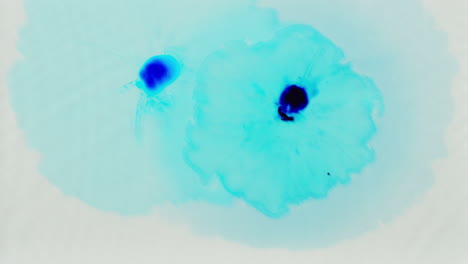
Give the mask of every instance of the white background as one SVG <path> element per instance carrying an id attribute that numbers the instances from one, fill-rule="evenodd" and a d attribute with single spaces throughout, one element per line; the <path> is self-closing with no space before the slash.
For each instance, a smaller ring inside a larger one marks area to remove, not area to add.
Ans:
<path id="1" fill-rule="evenodd" d="M 454 81 L 451 91 L 455 101 L 456 112 L 445 138 L 449 153 L 448 157 L 434 162 L 433 166 L 436 176 L 434 186 L 408 210 L 394 221 L 356 239 L 342 242 L 330 248 L 295 251 L 280 249 L 256 249 L 217 238 L 196 236 L 188 227 L 169 223 L 155 215 L 143 217 L 124 217 L 96 210 L 74 198 L 65 196 L 38 173 L 39 155 L 26 146 L 24 135 L 17 127 L 13 110 L 9 103 L 6 77 L 9 67 L 20 55 L 15 48 L 18 27 L 24 22 L 25 16 L 21 1 L 0 0 L 0 264 L 38 263 L 111 263 L 115 264 L 124 263 L 291 263 L 438 263 L 468 263 L 468 41 L 468 0 L 425 0 L 426 9 L 436 18 L 439 28 L 448 33 L 450 50 L 459 60 L 460 71 Z"/>

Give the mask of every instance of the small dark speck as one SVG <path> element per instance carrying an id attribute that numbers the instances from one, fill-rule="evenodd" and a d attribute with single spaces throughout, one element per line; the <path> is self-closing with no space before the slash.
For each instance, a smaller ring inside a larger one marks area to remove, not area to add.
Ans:
<path id="1" fill-rule="evenodd" d="M 327 174 L 329 177 L 331 175 L 328 171 Z"/>

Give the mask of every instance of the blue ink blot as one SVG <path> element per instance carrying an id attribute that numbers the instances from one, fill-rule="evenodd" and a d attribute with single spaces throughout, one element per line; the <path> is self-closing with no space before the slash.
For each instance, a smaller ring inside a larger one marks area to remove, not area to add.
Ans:
<path id="1" fill-rule="evenodd" d="M 165 87 L 171 83 L 179 76 L 180 72 L 180 68 L 179 64 L 176 59 L 172 56 L 168 55 L 161 55 L 159 56 L 155 56 L 149 59 L 142 68 L 139 73 L 140 77 L 144 83 L 144 87 L 139 86 L 144 90 L 152 93 L 161 91 Z"/>
<path id="2" fill-rule="evenodd" d="M 278 31 L 272 40 L 250 45 L 243 43 L 233 43 L 227 48 L 212 54 L 201 67 L 199 74 L 199 84 L 194 92 L 196 108 L 194 125 L 189 128 L 188 158 L 195 170 L 199 171 L 203 180 L 217 176 L 227 191 L 245 201 L 270 217 L 280 217 L 289 211 L 289 206 L 313 198 L 323 198 L 336 184 L 349 182 L 351 174 L 359 172 L 373 160 L 373 152 L 367 145 L 375 130 L 373 116 L 382 104 L 379 91 L 371 80 L 354 72 L 344 61 L 343 52 L 328 39 L 311 27 L 304 25 L 293 25 Z M 310 104 L 308 94 L 315 96 Z"/>
<path id="3" fill-rule="evenodd" d="M 294 85 L 287 86 L 281 94 L 279 101 L 278 113 L 283 121 L 293 121 L 294 117 L 286 115 L 292 113 L 297 113 L 303 109 L 308 105 L 309 101 L 307 93 L 304 88 Z"/>

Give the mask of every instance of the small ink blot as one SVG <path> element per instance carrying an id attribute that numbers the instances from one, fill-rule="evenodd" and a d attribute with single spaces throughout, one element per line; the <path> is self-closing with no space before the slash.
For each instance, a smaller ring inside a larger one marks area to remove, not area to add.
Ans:
<path id="1" fill-rule="evenodd" d="M 140 72 L 140 76 L 144 81 L 146 85 L 149 89 L 153 89 L 156 88 L 157 84 L 162 82 L 166 79 L 168 78 L 169 72 L 169 71 L 166 65 L 160 61 L 154 61 L 145 66 L 145 68 Z"/>
<path id="2" fill-rule="evenodd" d="M 302 110 L 307 106 L 309 101 L 308 96 L 304 88 L 295 85 L 291 85 L 286 87 L 280 96 L 278 112 L 282 121 L 294 121 L 294 117 L 287 114 L 292 114 L 297 113 Z"/>
<path id="3" fill-rule="evenodd" d="M 308 98 L 307 94 L 304 88 L 295 85 L 291 85 L 287 87 L 286 87 L 284 91 L 282 93 L 280 97 L 280 106 L 284 109 L 286 113 L 297 113 L 302 110 L 307 106 L 309 101 Z"/>
<path id="4" fill-rule="evenodd" d="M 139 86 L 145 91 L 151 93 L 157 93 L 161 91 L 170 84 L 176 80 L 180 73 L 180 66 L 178 62 L 174 57 L 167 55 L 159 55 L 151 58 L 144 64 L 139 73 L 139 77 L 140 77 L 144 84 Z"/>

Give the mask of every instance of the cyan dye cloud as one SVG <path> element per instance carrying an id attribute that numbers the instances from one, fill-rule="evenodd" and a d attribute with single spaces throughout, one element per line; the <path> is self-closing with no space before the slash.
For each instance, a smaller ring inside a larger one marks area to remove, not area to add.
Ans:
<path id="1" fill-rule="evenodd" d="M 367 145 L 375 129 L 373 117 L 381 103 L 379 92 L 371 80 L 352 71 L 341 50 L 313 28 L 303 25 L 295 25 L 279 30 L 273 39 L 250 46 L 242 42 L 232 44 L 228 47 L 209 56 L 200 69 L 198 84 L 194 93 L 195 109 L 195 124 L 189 128 L 187 155 L 194 168 L 202 177 L 204 181 L 210 181 L 212 177 L 218 177 L 224 188 L 235 196 L 243 199 L 266 215 L 272 217 L 279 217 L 288 212 L 289 205 L 300 204 L 309 198 L 324 198 L 332 187 L 339 183 L 348 183 L 352 173 L 359 173 L 373 158 L 373 152 Z"/>
<path id="2" fill-rule="evenodd" d="M 30 146 L 40 152 L 40 173 L 67 195 L 77 198 L 98 209 L 126 215 L 150 214 L 153 210 L 175 222 L 189 222 L 195 232 L 218 236 L 260 247 L 322 247 L 357 236 L 400 214 L 431 185 L 430 162 L 444 154 L 443 132 L 450 119 L 451 105 L 449 87 L 455 68 L 444 39 L 417 1 L 347 0 L 279 1 L 222 0 L 134 1 L 87 0 L 77 1 L 49 0 L 25 0 L 28 21 L 20 33 L 18 48 L 24 57 L 13 69 L 10 76 L 10 96 L 17 118 Z"/>

